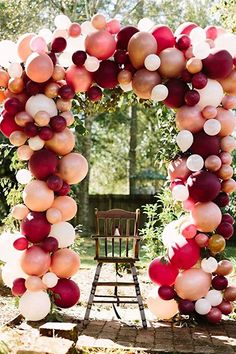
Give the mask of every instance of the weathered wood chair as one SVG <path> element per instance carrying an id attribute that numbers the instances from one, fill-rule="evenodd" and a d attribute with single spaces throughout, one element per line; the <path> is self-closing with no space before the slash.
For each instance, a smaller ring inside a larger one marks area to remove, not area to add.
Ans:
<path id="1" fill-rule="evenodd" d="M 147 324 L 142 299 L 135 264 L 135 262 L 139 260 L 139 245 L 140 239 L 138 235 L 138 230 L 140 215 L 140 210 L 138 209 L 134 212 L 127 211 L 120 209 L 112 209 L 107 211 L 95 211 L 96 219 L 96 235 L 91 236 L 95 241 L 96 250 L 94 259 L 97 261 L 97 266 L 89 298 L 84 320 L 84 324 L 88 323 L 91 310 L 93 303 L 106 303 L 117 304 L 138 304 L 142 322 L 144 328 L 146 328 Z M 116 274 L 118 274 L 118 264 L 124 263 L 130 266 L 133 279 L 133 282 L 100 282 L 99 279 L 100 274 L 103 263 L 114 263 L 116 266 Z M 123 286 L 135 286 L 136 296 L 118 296 L 118 288 Z M 114 286 L 115 291 L 113 295 L 96 295 L 96 288 L 99 286 Z M 98 301 L 97 297 L 104 299 Z"/>

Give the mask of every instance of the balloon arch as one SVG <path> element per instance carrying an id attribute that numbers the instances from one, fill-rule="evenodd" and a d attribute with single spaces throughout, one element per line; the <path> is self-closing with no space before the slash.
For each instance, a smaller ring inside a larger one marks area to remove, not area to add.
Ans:
<path id="1" fill-rule="evenodd" d="M 1 131 L 17 149 L 18 159 L 28 164 L 28 168 L 18 170 L 16 177 L 19 183 L 25 184 L 22 203 L 13 207 L 12 214 L 21 224 L 20 233 L 10 234 L 6 233 L 1 236 L 0 258 L 5 264 L 2 271 L 3 280 L 12 290 L 13 296 L 20 296 L 19 305 L 20 312 L 29 320 L 40 320 L 50 312 L 51 300 L 58 306 L 64 308 L 70 307 L 78 303 L 80 292 L 78 286 L 71 278 L 78 270 L 80 265 L 79 255 L 69 248 L 74 242 L 75 232 L 69 221 L 76 215 L 77 204 L 69 195 L 70 185 L 79 183 L 87 174 L 88 166 L 86 159 L 79 153 L 74 152 L 75 138 L 69 127 L 73 125 L 74 117 L 70 111 L 75 93 L 85 94 L 87 99 L 96 102 L 102 98 L 104 89 L 112 89 L 119 85 L 125 92 L 133 90 L 138 98 L 159 102 L 176 111 L 176 124 L 179 131 L 176 140 L 181 153 L 169 166 L 170 186 L 174 200 L 182 203 L 184 216 L 166 226 L 163 235 L 163 242 L 168 250 L 167 259 L 157 258 L 149 265 L 149 277 L 156 286 L 147 299 L 149 309 L 160 319 L 168 319 L 179 313 L 187 315 L 196 313 L 205 316 L 211 323 L 218 323 L 224 315 L 230 314 L 233 309 L 232 303 L 236 298 L 236 287 L 229 286 L 226 276 L 232 272 L 233 267 L 230 261 L 222 259 L 220 254 L 233 234 L 233 218 L 224 209 L 229 203 L 229 196 L 236 188 L 236 182 L 232 179 L 233 173 L 231 153 L 236 145 L 232 134 L 236 125 L 236 119 L 232 109 L 236 108 L 236 36 L 219 27 L 209 26 L 204 29 L 193 23 L 184 23 L 174 32 L 166 25 L 155 26 L 150 20 L 142 19 L 138 27 L 128 26 L 122 28 L 116 18 L 109 21 L 99 14 L 82 24 L 73 23 L 64 15 L 57 16 L 55 20 L 56 29 L 52 32 L 45 28 L 37 33 L 27 33 L 21 36 L 16 43 L 6 40 L 0 42 L 0 87 L 0 98 L 3 105 Z"/>

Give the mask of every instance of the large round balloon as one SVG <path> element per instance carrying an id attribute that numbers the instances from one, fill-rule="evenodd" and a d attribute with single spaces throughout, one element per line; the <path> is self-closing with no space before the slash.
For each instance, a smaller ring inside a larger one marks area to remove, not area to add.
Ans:
<path id="1" fill-rule="evenodd" d="M 166 99 L 162 102 L 168 107 L 173 108 L 178 108 L 184 105 L 185 103 L 184 96 L 185 98 L 185 93 L 189 90 L 188 86 L 183 80 L 179 79 L 169 79 L 165 84 L 168 90 L 168 95 Z"/>
<path id="2" fill-rule="evenodd" d="M 194 135 L 194 139 L 193 143 L 190 148 L 190 150 L 193 154 L 197 154 L 202 156 L 205 160 L 208 156 L 213 155 L 218 155 L 220 150 L 220 138 L 217 136 L 211 136 L 207 135 L 204 131 L 202 131 L 195 134 Z"/>
<path id="3" fill-rule="evenodd" d="M 70 153 L 62 158 L 60 161 L 58 168 L 60 176 L 63 180 L 69 184 L 76 184 L 83 180 L 87 174 L 88 170 L 88 163 L 84 156 L 78 153 Z"/>
<path id="4" fill-rule="evenodd" d="M 230 74 L 224 79 L 219 80 L 219 81 L 223 88 L 226 93 L 232 95 L 236 96 L 236 69 L 232 70 Z"/>
<path id="5" fill-rule="evenodd" d="M 128 44 L 128 51 L 130 60 L 133 66 L 137 69 L 139 69 L 143 67 L 145 58 L 150 54 L 156 54 L 157 50 L 157 44 L 155 39 L 151 33 L 145 32 L 138 32 L 132 36 Z"/>
<path id="6" fill-rule="evenodd" d="M 174 299 L 170 300 L 162 300 L 158 294 L 158 287 L 154 287 L 148 295 L 147 302 L 148 307 L 151 313 L 152 313 L 160 320 L 166 320 L 170 319 L 178 313 L 178 305 L 177 303 Z"/>
<path id="7" fill-rule="evenodd" d="M 182 72 L 185 68 L 186 63 L 184 55 L 181 51 L 176 48 L 167 48 L 162 51 L 159 56 L 160 56 L 161 64 L 158 70 L 161 76 L 167 78 L 176 78 L 180 77 Z"/>
<path id="8" fill-rule="evenodd" d="M 156 25 L 152 30 L 152 34 L 156 40 L 157 44 L 157 52 L 158 54 L 163 50 L 167 48 L 174 47 L 175 45 L 175 39 L 174 35 L 172 31 L 168 26 L 162 25 Z"/>
<path id="9" fill-rule="evenodd" d="M 144 68 L 139 70 L 134 74 L 132 82 L 132 87 L 137 96 L 144 99 L 150 99 L 153 87 L 160 83 L 161 81 L 160 75 L 156 72 L 151 72 Z"/>
<path id="10" fill-rule="evenodd" d="M 103 88 L 110 89 L 114 88 L 118 83 L 117 77 L 118 75 L 119 70 L 118 65 L 113 61 L 109 60 L 105 60 L 100 63 L 100 65 L 98 69 L 94 74 L 94 80 L 99 86 Z"/>
<path id="11" fill-rule="evenodd" d="M 50 79 L 53 73 L 54 67 L 53 63 L 50 57 L 46 54 L 32 53 L 27 59 L 25 66 L 26 68 L 26 73 L 29 78 L 35 82 L 41 83 L 45 82 Z"/>
<path id="12" fill-rule="evenodd" d="M 51 262 L 51 258 L 49 253 L 44 251 L 41 247 L 34 245 L 33 245 L 24 252 L 21 258 L 21 265 L 22 269 L 26 274 L 31 275 L 41 276 L 47 272 L 50 266 Z"/>
<path id="13" fill-rule="evenodd" d="M 197 105 L 192 107 L 190 106 L 184 105 L 177 110 L 176 117 L 176 124 L 178 129 L 181 130 L 188 130 L 193 133 L 196 133 L 202 130 L 203 126 L 204 126 L 205 120 L 201 114 L 200 108 Z"/>
<path id="14" fill-rule="evenodd" d="M 51 302 L 49 296 L 46 292 L 42 291 L 36 291 L 32 292 L 30 291 L 26 291 L 20 299 L 19 304 L 19 309 L 21 314 L 29 321 L 39 321 L 46 317 L 50 311 L 51 309 Z"/>
<path id="15" fill-rule="evenodd" d="M 51 271 L 61 278 L 69 278 L 75 274 L 79 270 L 80 264 L 80 258 L 78 254 L 72 250 L 70 249 L 65 248 L 57 251 L 52 255 L 51 262 L 51 268 L 50 266 Z"/>
<path id="16" fill-rule="evenodd" d="M 208 292 L 211 285 L 211 274 L 207 273 L 200 269 L 194 268 L 186 270 L 185 271 L 179 274 L 176 280 L 175 285 L 175 289 L 179 297 L 193 301 L 195 301 L 207 295 Z"/>
<path id="17" fill-rule="evenodd" d="M 62 308 L 68 308 L 73 306 L 79 301 L 80 295 L 80 290 L 76 283 L 73 280 L 69 279 L 59 279 L 56 286 L 52 288 L 51 289 L 53 293 L 53 298 L 56 305 Z"/>
<path id="18" fill-rule="evenodd" d="M 199 92 L 200 96 L 200 101 L 199 99 L 198 105 L 201 110 L 210 105 L 215 107 L 219 106 L 221 102 L 224 95 L 223 89 L 221 85 L 218 81 L 210 79 L 208 79 L 208 81 L 206 85 L 203 89 L 197 90 Z"/>
<path id="19" fill-rule="evenodd" d="M 220 223 L 222 218 L 222 214 L 220 209 L 215 203 L 211 202 L 207 202 L 205 203 L 197 203 L 193 208 L 191 211 L 191 217 L 195 226 L 196 226 L 199 231 L 204 232 L 212 232 L 218 227 Z"/>
<path id="20" fill-rule="evenodd" d="M 217 114 L 216 119 L 220 122 L 221 126 L 221 129 L 219 133 L 219 136 L 224 137 L 232 134 L 236 126 L 236 119 L 234 114 L 232 110 L 227 110 L 221 107 L 218 107 L 217 110 Z"/>
<path id="21" fill-rule="evenodd" d="M 62 132 L 56 133 L 54 133 L 53 138 L 45 142 L 46 147 L 48 148 L 57 154 L 61 156 L 63 156 L 71 152 L 73 149 L 75 145 L 75 137 L 71 130 L 69 128 L 65 128 Z"/>
<path id="22" fill-rule="evenodd" d="M 216 198 L 219 193 L 221 189 L 221 185 L 219 180 L 215 174 L 205 171 L 201 170 L 201 171 L 196 172 L 189 176 L 187 182 L 189 193 L 190 198 L 195 202 L 206 202 L 211 201 Z"/>
<path id="23" fill-rule="evenodd" d="M 46 149 L 43 149 L 38 151 L 34 152 L 29 161 L 29 168 L 34 177 L 38 179 L 44 180 L 45 179 L 50 175 L 55 173 L 58 163 L 58 159 L 55 153 L 51 151 Z"/>
<path id="24" fill-rule="evenodd" d="M 25 235 L 28 240 L 33 243 L 38 243 L 45 239 L 49 234 L 51 227 L 50 223 L 47 220 L 45 213 L 39 212 L 31 212 L 22 220 L 21 225 L 21 231 L 23 235 Z"/>
<path id="25" fill-rule="evenodd" d="M 180 269 L 188 269 L 192 267 L 196 264 L 200 257 L 200 249 L 196 242 L 192 239 L 188 239 L 188 240 L 183 237 L 177 241 L 170 246 L 168 251 L 168 255 L 172 264 L 176 267 Z"/>
<path id="26" fill-rule="evenodd" d="M 66 74 L 66 81 L 69 86 L 74 87 L 72 88 L 77 92 L 86 92 L 92 84 L 93 80 L 92 73 L 88 72 L 85 67 L 79 67 L 75 65 L 72 65 L 67 69 Z"/>
<path id="27" fill-rule="evenodd" d="M 130 38 L 136 33 L 140 31 L 136 28 L 137 27 L 132 26 L 124 26 L 117 35 L 117 49 L 126 50 L 127 50 L 128 45 Z"/>
<path id="28" fill-rule="evenodd" d="M 70 223 L 66 222 L 60 222 L 53 224 L 50 231 L 50 236 L 54 237 L 58 242 L 58 247 L 60 248 L 64 248 L 69 246 L 74 243 L 75 237 L 75 230 L 73 226 Z M 66 234 L 66 238 L 65 236 Z"/>
<path id="29" fill-rule="evenodd" d="M 51 207 L 57 209 L 61 212 L 62 216 L 62 221 L 66 221 L 70 220 L 76 215 L 77 209 L 77 205 L 74 199 L 68 196 L 58 196 L 54 201 Z"/>
<path id="30" fill-rule="evenodd" d="M 210 79 L 223 79 L 227 77 L 230 73 L 232 71 L 233 65 L 233 59 L 229 52 L 227 50 L 223 50 L 213 49 L 209 55 L 208 56 L 208 57 L 202 60 L 203 66 L 203 70 Z"/>
<path id="31" fill-rule="evenodd" d="M 168 174 L 172 182 L 173 180 L 179 179 L 185 181 L 186 181 L 189 176 L 191 175 L 191 171 L 187 168 L 186 161 L 187 161 L 187 157 L 179 157 L 177 158 L 171 162 L 170 163 L 168 167 Z"/>
<path id="32" fill-rule="evenodd" d="M 85 45 L 86 51 L 88 54 L 97 58 L 100 60 L 104 60 L 107 59 L 112 56 L 116 48 L 116 42 L 113 36 L 108 32 L 104 30 L 99 30 L 101 31 L 92 32 L 87 35 L 85 41 Z"/>
<path id="33" fill-rule="evenodd" d="M 27 33 L 21 36 L 20 36 L 17 42 L 17 53 L 20 58 L 23 61 L 21 62 L 25 62 L 28 57 L 29 57 L 32 52 L 31 48 L 30 47 L 30 43 L 31 39 L 36 35 L 33 33 Z"/>
<path id="34" fill-rule="evenodd" d="M 156 258 L 150 263 L 148 271 L 149 279 L 150 277 L 151 281 L 158 285 L 173 285 L 178 274 L 178 269 L 172 264 L 168 261 L 162 258 L 163 257 L 159 257 L 157 258 Z"/>
<path id="35" fill-rule="evenodd" d="M 49 189 L 46 183 L 47 182 L 36 180 L 32 180 L 25 188 L 23 192 L 23 200 L 25 204 L 30 210 L 35 211 L 45 211 L 49 208 L 50 208 L 54 200 L 54 195 L 53 191 Z"/>
<path id="36" fill-rule="evenodd" d="M 57 115 L 57 108 L 55 103 L 53 99 L 49 98 L 43 94 L 38 94 L 33 96 L 32 96 L 28 99 L 26 104 L 25 109 L 28 114 L 33 117 L 40 111 L 44 111 L 48 113 L 50 117 Z"/>

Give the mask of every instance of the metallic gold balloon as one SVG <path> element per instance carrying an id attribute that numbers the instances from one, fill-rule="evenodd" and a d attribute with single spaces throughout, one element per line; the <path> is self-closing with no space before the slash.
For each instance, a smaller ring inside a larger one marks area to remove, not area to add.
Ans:
<path id="1" fill-rule="evenodd" d="M 176 48 L 165 48 L 159 55 L 161 62 L 161 64 L 158 70 L 161 76 L 167 78 L 176 78 L 180 76 L 182 72 L 185 68 L 185 58 L 182 52 Z"/>
<path id="2" fill-rule="evenodd" d="M 44 127 L 42 126 L 47 126 L 49 124 L 50 118 L 50 114 L 49 116 L 48 112 L 44 111 L 38 111 L 34 117 L 35 123 L 39 126 Z"/>
<path id="3" fill-rule="evenodd" d="M 58 92 L 60 87 L 59 86 L 56 82 L 52 82 L 48 84 L 45 88 L 44 92 L 47 97 L 52 98 L 56 98 L 58 96 Z"/>
<path id="4" fill-rule="evenodd" d="M 25 143 L 27 139 L 27 135 L 24 132 L 20 131 L 16 131 L 12 132 L 9 138 L 9 142 L 10 141 L 12 145 L 16 146 L 20 146 L 24 144 Z"/>
<path id="5" fill-rule="evenodd" d="M 208 244 L 208 247 L 212 254 L 214 255 L 221 252 L 225 249 L 226 243 L 224 237 L 218 234 L 214 234 L 214 235 L 210 237 Z"/>
<path id="6" fill-rule="evenodd" d="M 133 66 L 137 69 L 139 69 L 143 67 L 145 58 L 150 54 L 156 54 L 157 50 L 157 43 L 154 37 L 151 33 L 145 32 L 138 32 L 132 36 L 128 44 L 128 51 L 130 60 Z"/>
<path id="7" fill-rule="evenodd" d="M 149 71 L 146 69 L 140 69 L 134 74 L 132 84 L 133 90 L 136 94 L 139 97 L 145 99 L 150 99 L 152 90 L 154 86 L 155 86 L 161 82 L 161 78 L 159 74 L 158 73 L 154 71 L 154 72 Z"/>
<path id="8" fill-rule="evenodd" d="M 200 59 L 194 58 L 190 58 L 187 62 L 186 67 L 188 71 L 192 74 L 194 74 L 200 72 L 202 69 L 202 61 Z"/>
<path id="9" fill-rule="evenodd" d="M 63 80 L 65 77 L 65 69 L 61 66 L 57 64 L 56 64 L 54 68 L 54 70 L 52 76 L 53 80 L 58 81 Z"/>
<path id="10" fill-rule="evenodd" d="M 75 145 L 75 138 L 73 133 L 67 128 L 65 128 L 62 132 L 58 133 L 55 133 L 52 139 L 51 139 L 45 143 L 46 147 L 50 149 L 56 153 L 57 154 L 63 156 L 71 152 L 73 149 Z"/>
<path id="11" fill-rule="evenodd" d="M 8 89 L 12 92 L 16 94 L 17 94 L 21 93 L 24 89 L 24 82 L 22 78 L 11 78 L 8 83 Z"/>
<path id="12" fill-rule="evenodd" d="M 226 288 L 224 292 L 224 299 L 227 301 L 235 301 L 236 299 L 236 287 L 234 286 L 230 286 Z"/>
<path id="13" fill-rule="evenodd" d="M 214 171 L 214 172 L 218 170 L 219 170 L 219 167 L 220 169 L 222 163 L 220 158 L 216 155 L 211 155 L 207 157 L 205 161 L 205 165 L 206 169 L 208 169 L 210 171 Z"/>
<path id="14" fill-rule="evenodd" d="M 129 70 L 125 70 L 125 69 L 120 71 L 117 78 L 119 83 L 125 85 L 129 84 L 131 82 L 132 78 L 132 74 Z"/>

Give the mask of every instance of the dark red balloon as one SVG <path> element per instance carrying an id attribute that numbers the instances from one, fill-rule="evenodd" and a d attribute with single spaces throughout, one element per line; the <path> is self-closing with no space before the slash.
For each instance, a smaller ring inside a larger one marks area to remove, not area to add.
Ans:
<path id="1" fill-rule="evenodd" d="M 206 317 L 208 321 L 209 322 L 213 324 L 216 324 L 220 322 L 222 318 L 222 313 L 218 308 L 214 307 L 210 310 L 210 311 L 206 316 Z"/>
<path id="2" fill-rule="evenodd" d="M 100 87 L 110 89 L 114 88 L 118 83 L 117 78 L 117 77 L 119 70 L 118 65 L 113 61 L 109 60 L 105 60 L 100 63 L 99 69 L 94 73 L 94 79 L 95 81 Z"/>
<path id="3" fill-rule="evenodd" d="M 14 116 L 12 116 L 9 114 L 5 114 L 5 118 L 2 119 L 0 123 L 0 129 L 4 136 L 8 137 L 10 136 L 12 132 L 16 131 L 20 131 L 24 129 L 23 128 L 17 125 L 15 121 Z"/>
<path id="4" fill-rule="evenodd" d="M 156 25 L 152 30 L 152 34 L 155 38 L 157 43 L 157 54 L 158 54 L 163 50 L 167 48 L 174 47 L 175 45 L 175 39 L 174 35 L 172 31 L 168 26 L 164 25 Z"/>
<path id="5" fill-rule="evenodd" d="M 192 267 L 196 264 L 200 257 L 200 249 L 195 240 L 193 239 L 186 240 L 187 241 L 183 244 L 182 242 L 178 243 L 178 241 L 170 246 L 168 250 L 168 254 L 171 264 L 172 264 L 179 269 L 188 269 Z"/>
<path id="6" fill-rule="evenodd" d="M 222 222 L 226 222 L 231 224 L 232 226 L 234 223 L 234 219 L 230 214 L 226 213 L 222 215 Z"/>
<path id="7" fill-rule="evenodd" d="M 38 134 L 41 139 L 45 141 L 49 141 L 48 140 L 52 139 L 53 135 L 54 135 L 53 131 L 50 127 L 46 126 L 44 127 L 42 127 L 39 132 L 39 134 Z"/>
<path id="8" fill-rule="evenodd" d="M 13 286 L 11 290 L 13 295 L 16 296 L 22 296 L 26 291 L 27 290 L 25 286 L 25 279 L 23 278 L 18 278 L 13 281 Z"/>
<path id="9" fill-rule="evenodd" d="M 61 52 L 66 48 L 67 44 L 67 42 L 65 38 L 61 37 L 57 37 L 53 39 L 51 46 L 51 50 L 52 52 L 57 53 Z"/>
<path id="10" fill-rule="evenodd" d="M 161 286 L 158 290 L 158 293 L 161 299 L 166 300 L 170 300 L 175 298 L 176 294 L 176 293 L 173 287 L 166 285 Z"/>
<path id="11" fill-rule="evenodd" d="M 217 136 L 211 136 L 207 135 L 204 131 L 201 131 L 201 132 L 194 134 L 194 141 L 191 147 L 190 146 L 190 151 L 195 154 L 201 155 L 204 159 L 211 155 L 218 155 L 218 154 L 220 150 L 220 138 Z"/>
<path id="12" fill-rule="evenodd" d="M 19 112 L 23 110 L 22 103 L 15 97 L 10 97 L 12 98 L 7 98 L 4 103 L 4 109 L 9 113 L 13 115 L 14 115 Z"/>
<path id="13" fill-rule="evenodd" d="M 37 178 L 41 180 L 42 180 L 46 179 L 49 175 L 54 174 L 56 171 L 57 166 L 58 162 L 58 159 L 55 153 L 51 151 L 46 149 L 41 149 L 43 150 L 36 151 L 31 157 L 29 161 L 29 168 L 32 174 Z"/>
<path id="14" fill-rule="evenodd" d="M 232 224 L 227 222 L 221 222 L 219 226 L 217 227 L 216 232 L 221 235 L 227 240 L 228 240 L 232 237 L 234 233 L 234 229 Z"/>
<path id="15" fill-rule="evenodd" d="M 195 27 L 199 27 L 198 25 L 192 22 L 186 22 L 182 24 L 176 29 L 175 34 L 176 36 L 182 34 L 184 34 L 189 35 L 192 29 L 197 28 Z"/>
<path id="16" fill-rule="evenodd" d="M 175 265 L 171 264 L 168 260 L 166 260 L 161 257 L 157 257 L 150 263 L 148 271 L 149 279 L 150 277 L 151 281 L 158 285 L 169 285 L 169 286 L 173 285 L 178 274 L 178 270 Z"/>
<path id="17" fill-rule="evenodd" d="M 39 131 L 37 126 L 32 122 L 27 122 L 24 128 L 24 130 L 25 134 L 29 137 L 34 137 L 38 135 L 38 131 Z"/>
<path id="18" fill-rule="evenodd" d="M 169 79 L 165 84 L 168 89 L 168 94 L 167 98 L 163 101 L 166 106 L 172 108 L 176 108 L 180 107 L 185 104 L 185 99 L 184 101 L 185 94 L 189 89 L 188 85 L 183 80 L 179 79 Z"/>
<path id="19" fill-rule="evenodd" d="M 80 295 L 80 290 L 76 283 L 70 279 L 59 279 L 57 285 L 51 289 L 53 293 L 53 295 L 54 303 L 58 306 L 62 308 L 68 308 L 73 306 L 79 301 Z"/>
<path id="20" fill-rule="evenodd" d="M 29 242 L 25 237 L 21 237 L 17 239 L 16 239 L 13 244 L 14 248 L 18 250 L 24 250 L 28 248 Z"/>
<path id="21" fill-rule="evenodd" d="M 63 179 L 56 175 L 52 175 L 50 176 L 49 176 L 47 180 L 47 184 L 50 189 L 54 191 L 58 191 L 62 188 L 63 184 Z"/>
<path id="22" fill-rule="evenodd" d="M 190 106 L 194 106 L 195 105 L 199 102 L 200 98 L 200 95 L 198 91 L 194 90 L 188 90 L 185 94 L 184 98 L 186 105 Z"/>
<path id="23" fill-rule="evenodd" d="M 212 287 L 217 290 L 222 290 L 226 289 L 228 285 L 228 281 L 227 278 L 222 275 L 216 275 L 212 280 Z"/>
<path id="24" fill-rule="evenodd" d="M 185 82 L 190 83 L 192 80 L 193 75 L 186 69 L 184 69 L 181 75 L 182 80 Z"/>
<path id="25" fill-rule="evenodd" d="M 60 196 L 64 196 L 68 194 L 70 192 L 70 188 L 71 189 L 69 184 L 64 181 L 62 187 L 59 191 L 56 192 L 56 194 Z"/>
<path id="26" fill-rule="evenodd" d="M 230 201 L 229 195 L 228 194 L 224 192 L 220 192 L 216 198 L 214 199 L 214 203 L 216 203 L 220 208 L 224 207 L 228 205 Z"/>
<path id="27" fill-rule="evenodd" d="M 227 77 L 230 73 L 232 71 L 233 65 L 233 59 L 230 53 L 226 50 L 213 50 L 213 52 L 206 58 L 202 60 L 204 73 L 210 78 L 213 79 L 223 79 Z"/>
<path id="28" fill-rule="evenodd" d="M 49 252 L 49 253 L 57 251 L 58 247 L 58 240 L 55 238 L 50 236 L 46 238 L 45 238 L 41 244 L 42 245 L 40 245 L 43 250 L 44 248 L 44 251 Z"/>
<path id="29" fill-rule="evenodd" d="M 194 74 L 192 78 L 192 83 L 193 87 L 197 89 L 201 89 L 205 87 L 206 86 L 208 81 L 207 77 L 204 73 L 200 72 L 195 74 Z"/>
<path id="30" fill-rule="evenodd" d="M 54 132 L 61 132 L 66 128 L 67 124 L 65 118 L 59 115 L 53 117 L 51 117 L 50 121 L 50 125 Z"/>
<path id="31" fill-rule="evenodd" d="M 126 50 L 122 50 L 118 49 L 114 54 L 114 59 L 116 63 L 122 65 L 120 64 L 125 64 L 127 62 L 128 58 L 128 56 Z"/>
<path id="32" fill-rule="evenodd" d="M 93 86 L 88 89 L 87 94 L 88 97 L 91 101 L 96 102 L 100 100 L 101 99 L 103 94 L 102 95 L 102 90 L 97 86 Z"/>
<path id="33" fill-rule="evenodd" d="M 85 51 L 80 50 L 75 52 L 74 52 L 72 56 L 72 60 L 75 65 L 79 67 L 83 66 L 83 65 L 85 62 L 87 58 L 87 55 Z"/>
<path id="34" fill-rule="evenodd" d="M 53 65 L 56 65 L 57 61 L 57 58 L 55 53 L 53 52 L 48 52 L 47 55 L 49 56 L 53 63 Z"/>
<path id="35" fill-rule="evenodd" d="M 45 213 L 41 212 L 31 212 L 22 220 L 21 225 L 21 231 L 24 236 L 31 242 L 34 243 L 38 243 L 45 239 L 49 234 L 51 229 L 51 225 L 47 220 Z"/>
<path id="36" fill-rule="evenodd" d="M 217 306 L 217 308 L 223 313 L 221 314 L 228 315 L 233 311 L 233 307 L 234 308 L 232 303 L 228 301 L 224 300 L 223 300 L 220 305 Z"/>
<path id="37" fill-rule="evenodd" d="M 176 39 L 176 46 L 179 50 L 183 51 L 187 50 L 190 46 L 191 44 L 191 40 L 189 36 L 184 34 L 179 35 Z"/>
<path id="38" fill-rule="evenodd" d="M 38 94 L 41 90 L 41 86 L 40 84 L 35 82 L 31 80 L 29 80 L 26 84 L 26 92 L 30 95 L 34 95 Z"/>
<path id="39" fill-rule="evenodd" d="M 214 200 L 219 193 L 221 189 L 221 184 L 218 178 L 215 174 L 212 173 L 207 171 L 202 170 L 197 172 L 196 172 L 189 176 L 187 182 L 189 193 L 190 198 L 195 202 L 208 202 Z"/>
<path id="40" fill-rule="evenodd" d="M 136 27 L 132 26 L 127 26 L 123 28 L 122 28 L 118 34 L 117 35 L 117 49 L 120 49 L 127 50 L 128 44 L 128 43 L 130 39 L 135 33 L 139 32 L 139 31 Z"/>
<path id="41" fill-rule="evenodd" d="M 195 306 L 193 302 L 189 300 L 183 299 L 182 298 L 179 302 L 178 306 L 180 313 L 184 315 L 188 315 L 194 312 L 195 308 Z"/>
<path id="42" fill-rule="evenodd" d="M 74 90 L 71 86 L 67 85 L 62 85 L 64 86 L 61 86 L 58 92 L 58 93 L 61 97 L 62 98 L 66 100 L 73 99 L 74 95 L 75 95 L 75 91 Z"/>

